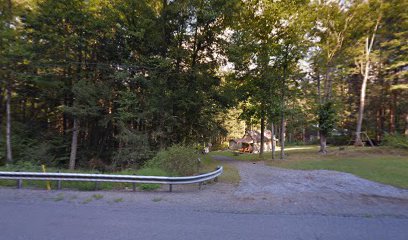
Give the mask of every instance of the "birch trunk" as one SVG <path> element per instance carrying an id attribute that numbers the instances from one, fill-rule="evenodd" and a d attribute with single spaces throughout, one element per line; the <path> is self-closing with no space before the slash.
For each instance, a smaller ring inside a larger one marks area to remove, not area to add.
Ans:
<path id="1" fill-rule="evenodd" d="M 361 133 L 363 117 L 365 105 L 365 99 L 368 77 L 369 79 L 370 65 L 370 57 L 375 39 L 376 33 L 382 16 L 380 15 L 379 15 L 375 24 L 371 38 L 371 40 L 369 36 L 366 38 L 365 49 L 365 55 L 364 64 L 364 72 L 362 72 L 363 76 L 363 82 L 361 87 L 360 96 L 360 101 L 357 121 L 356 134 L 355 145 L 357 146 L 361 146 L 363 145 L 361 137 Z"/>
<path id="2" fill-rule="evenodd" d="M 77 148 L 78 139 L 79 129 L 79 120 L 76 118 L 74 118 L 73 129 L 72 137 L 71 150 L 69 164 L 69 169 L 71 170 L 75 169 L 76 162 Z"/>
<path id="3" fill-rule="evenodd" d="M 365 71 L 362 85 L 360 93 L 360 100 L 359 107 L 357 124 L 356 133 L 355 145 L 358 146 L 362 146 L 363 144 L 361 137 L 361 132 L 362 126 L 363 116 L 365 105 L 365 99 L 367 84 L 369 73 L 370 64 L 369 59 L 368 59 L 365 66 Z M 367 53 L 367 54 L 369 58 L 369 53 Z"/>

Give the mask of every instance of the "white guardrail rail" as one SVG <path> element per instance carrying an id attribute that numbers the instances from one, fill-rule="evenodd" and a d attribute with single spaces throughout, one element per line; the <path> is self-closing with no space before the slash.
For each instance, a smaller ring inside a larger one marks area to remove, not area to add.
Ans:
<path id="1" fill-rule="evenodd" d="M 172 190 L 172 185 L 187 184 L 191 184 L 198 183 L 200 188 L 202 183 L 213 179 L 217 182 L 217 178 L 223 173 L 223 166 L 218 166 L 215 171 L 199 175 L 183 177 L 173 177 L 151 176 L 123 175 L 99 174 L 62 173 L 52 173 L 30 172 L 0 172 L 0 180 L 17 180 L 17 187 L 22 189 L 22 180 L 58 181 L 58 189 L 61 189 L 61 181 L 82 181 L 93 182 L 97 183 L 102 182 L 133 183 L 133 191 L 136 191 L 136 183 L 168 184 L 170 193 Z"/>

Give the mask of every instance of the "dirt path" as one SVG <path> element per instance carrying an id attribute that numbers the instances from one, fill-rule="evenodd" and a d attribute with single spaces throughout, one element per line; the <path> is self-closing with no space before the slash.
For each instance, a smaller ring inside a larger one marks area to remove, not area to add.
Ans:
<path id="1" fill-rule="evenodd" d="M 228 164 L 233 164 L 238 168 L 241 177 L 241 181 L 238 187 L 233 193 L 236 198 L 242 201 L 252 201 L 255 205 L 259 205 L 267 208 L 289 212 L 297 213 L 302 212 L 308 213 L 339 214 L 350 215 L 354 214 L 399 215 L 408 217 L 408 190 L 401 189 L 363 179 L 351 174 L 333 171 L 319 170 L 308 171 L 283 169 L 267 166 L 262 162 L 258 162 L 254 163 L 250 162 L 236 161 L 230 158 L 222 156 L 215 156 L 214 158 Z"/>

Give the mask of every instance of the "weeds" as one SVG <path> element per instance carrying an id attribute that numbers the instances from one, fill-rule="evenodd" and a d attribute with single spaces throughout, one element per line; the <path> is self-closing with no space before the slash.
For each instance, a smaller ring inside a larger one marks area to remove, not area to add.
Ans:
<path id="1" fill-rule="evenodd" d="M 63 193 L 59 193 L 54 199 L 55 202 L 56 200 L 56 202 L 64 200 L 64 194 Z"/>

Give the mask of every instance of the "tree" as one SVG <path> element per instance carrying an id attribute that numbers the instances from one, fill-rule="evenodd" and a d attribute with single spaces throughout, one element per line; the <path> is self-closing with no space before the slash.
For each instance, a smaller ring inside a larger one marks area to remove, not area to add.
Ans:
<path id="1" fill-rule="evenodd" d="M 316 81 L 318 96 L 318 113 L 320 113 L 322 109 L 328 106 L 328 102 L 333 101 L 333 87 L 335 72 L 338 70 L 337 67 L 342 58 L 341 58 L 345 48 L 350 42 L 351 37 L 351 29 L 353 29 L 355 15 L 354 5 L 348 7 L 339 3 L 331 1 L 323 1 L 314 5 L 316 14 L 316 19 L 315 17 L 313 40 L 317 43 L 313 50 L 312 48 L 313 56 L 314 72 Z M 323 153 L 327 152 L 326 148 L 327 134 L 330 133 L 331 129 L 327 129 L 326 126 L 332 126 L 332 123 L 323 123 L 324 127 L 323 129 L 319 124 L 320 144 L 320 148 L 319 152 Z M 319 117 L 319 122 L 321 122 L 324 118 Z"/>
<path id="2" fill-rule="evenodd" d="M 307 3 L 299 2 L 293 3 L 289 3 L 261 1 L 248 1 L 243 3 L 238 22 L 233 28 L 234 32 L 232 36 L 232 46 L 229 50 L 230 61 L 234 63 L 236 76 L 241 83 L 240 86 L 242 92 L 244 92 L 242 100 L 246 100 L 249 104 L 244 113 L 248 120 L 253 117 L 260 119 L 262 133 L 264 131 L 265 121 L 267 115 L 271 116 L 278 109 L 280 110 L 281 134 L 280 138 L 281 142 L 281 158 L 284 159 L 285 119 L 285 103 L 287 100 L 287 92 L 291 88 L 292 75 L 298 61 L 306 49 L 307 41 L 305 35 L 309 28 L 310 19 L 306 15 L 306 9 Z M 261 144 L 260 154 L 262 155 L 263 151 L 263 144 Z M 261 134 L 261 142 L 263 142 L 263 134 Z"/>
<path id="3" fill-rule="evenodd" d="M 356 133 L 355 145 L 359 146 L 363 145 L 361 137 L 361 132 L 365 103 L 367 83 L 369 77 L 371 64 L 370 58 L 373 50 L 374 43 L 377 33 L 382 17 L 382 2 L 380 2 L 379 5 L 375 5 L 374 8 L 376 10 L 374 13 L 374 19 L 369 22 L 366 36 L 364 38 L 365 42 L 364 46 L 364 53 L 362 57 L 358 62 L 359 68 L 361 69 L 361 73 L 363 77 L 360 94 L 360 101 L 357 120 Z M 362 13 L 366 16 L 367 14 Z"/>

